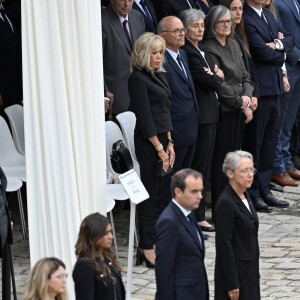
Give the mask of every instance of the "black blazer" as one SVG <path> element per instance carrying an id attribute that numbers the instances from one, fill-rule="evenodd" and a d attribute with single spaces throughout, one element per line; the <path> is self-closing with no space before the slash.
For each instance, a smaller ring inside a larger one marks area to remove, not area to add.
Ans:
<path id="1" fill-rule="evenodd" d="M 186 9 L 189 9 L 190 7 L 187 2 L 186 0 L 159 0 L 162 13 L 162 17 L 168 16 L 173 15 L 171 16 L 176 16 L 178 17 L 181 12 Z M 193 8 L 198 8 L 199 6 L 196 2 L 195 0 L 188 0 Z"/>
<path id="2" fill-rule="evenodd" d="M 7 202 L 5 195 L 6 190 L 7 186 L 7 180 L 3 171 L 1 167 L 0 168 L 0 178 L 1 182 L 0 187 L 0 258 L 2 258 L 2 251 L 5 244 L 5 243 L 12 244 L 12 233 L 10 215 Z"/>
<path id="3" fill-rule="evenodd" d="M 144 12 L 136 3 L 137 2 L 133 2 L 133 4 L 132 8 L 139 11 L 143 15 L 145 23 L 145 31 L 148 32 L 152 32 L 157 33 L 157 24 L 158 24 L 156 12 L 154 7 L 151 1 L 149 0 L 144 0 L 145 3 L 152 18 L 153 22 L 154 28 L 152 28 L 151 24 L 148 19 Z"/>
<path id="4" fill-rule="evenodd" d="M 208 2 L 210 6 L 209 8 L 202 0 L 196 0 L 196 4 L 197 3 L 199 8 L 206 14 L 204 15 L 207 15 L 211 7 L 213 7 L 215 5 L 213 1 L 209 0 L 208 1 Z"/>
<path id="5" fill-rule="evenodd" d="M 198 109 L 195 89 L 191 74 L 189 70 L 189 66 L 186 53 L 180 49 L 179 51 L 183 64 L 189 78 L 186 77 L 170 54 L 166 51 L 164 66 L 167 72 L 165 74 L 171 90 L 171 114 L 173 127 L 172 138 L 175 143 L 175 147 L 188 147 L 194 145 L 198 136 L 198 129 L 199 125 L 198 120 Z"/>
<path id="6" fill-rule="evenodd" d="M 209 66 L 212 71 L 214 70 L 214 66 L 212 63 L 208 53 L 206 51 L 205 47 L 199 42 L 199 49 L 205 53 L 206 63 L 203 57 L 199 51 L 190 41 L 186 39 L 185 44 L 182 48 L 187 53 L 190 69 L 194 83 L 195 88 L 196 92 L 197 101 L 199 112 L 199 124 L 209 124 L 216 123 L 219 119 L 219 106 L 216 94 L 216 89 L 220 84 L 222 80 L 217 74 L 209 75 L 205 72 L 203 68 L 207 66 L 207 62 Z"/>
<path id="7" fill-rule="evenodd" d="M 203 236 L 200 227 L 196 224 L 201 240 L 202 248 L 195 231 L 191 229 L 189 222 L 179 208 L 171 201 L 170 203 L 160 216 L 157 222 L 155 230 L 156 250 L 156 257 L 155 268 L 157 288 L 156 300 L 179 300 L 183 299 L 194 300 L 209 300 L 209 295 L 206 271 L 204 265 L 205 249 Z"/>
<path id="8" fill-rule="evenodd" d="M 155 75 L 148 71 L 136 69 L 130 75 L 128 83 L 128 87 L 130 98 L 130 105 L 129 110 L 135 113 L 136 117 L 136 123 L 135 132 L 141 134 L 146 139 L 158 134 L 167 132 L 172 130 L 171 113 L 171 104 L 170 100 L 171 94 L 168 84 L 163 73 L 157 73 Z"/>
<path id="9" fill-rule="evenodd" d="M 101 272 L 96 271 L 96 267 L 94 263 L 84 260 L 77 260 L 73 272 L 73 278 L 75 285 L 75 290 L 76 300 L 110 300 L 115 299 L 114 296 L 115 289 L 117 293 L 117 300 L 125 300 L 125 291 L 120 272 L 114 267 L 110 267 L 111 273 L 115 280 L 115 287 L 112 282 L 108 282 L 106 286 L 101 279 Z"/>
<path id="10" fill-rule="evenodd" d="M 258 218 L 249 194 L 245 192 L 251 211 L 250 212 L 229 184 L 220 196 L 215 207 L 215 211 L 214 215 L 216 230 L 216 253 L 215 276 L 215 300 L 225 299 L 229 299 L 227 294 L 228 290 L 240 289 L 240 299 L 247 300 L 256 300 L 260 299 L 259 279 L 259 258 L 258 229 L 259 225 Z"/>

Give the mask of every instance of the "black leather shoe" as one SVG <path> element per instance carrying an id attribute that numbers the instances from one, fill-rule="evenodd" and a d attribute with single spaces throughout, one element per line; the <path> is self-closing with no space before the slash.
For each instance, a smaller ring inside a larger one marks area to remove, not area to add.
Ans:
<path id="1" fill-rule="evenodd" d="M 210 236 L 207 234 L 203 234 L 204 241 L 205 240 L 207 240 Z"/>
<path id="2" fill-rule="evenodd" d="M 281 186 L 275 185 L 271 183 L 269 183 L 269 187 L 271 191 L 272 189 L 274 191 L 283 193 L 283 188 Z"/>
<path id="3" fill-rule="evenodd" d="M 215 227 L 213 226 L 208 227 L 206 226 L 200 226 L 200 227 L 202 231 L 211 232 L 215 232 Z"/>
<path id="4" fill-rule="evenodd" d="M 261 212 L 270 213 L 272 212 L 272 208 L 267 205 L 260 197 L 255 197 L 251 199 L 253 200 L 252 201 L 254 205 L 256 211 Z"/>
<path id="5" fill-rule="evenodd" d="M 272 193 L 269 194 L 263 197 L 264 202 L 268 205 L 274 207 L 284 208 L 289 206 L 289 203 L 286 201 L 280 200 L 275 197 Z"/>

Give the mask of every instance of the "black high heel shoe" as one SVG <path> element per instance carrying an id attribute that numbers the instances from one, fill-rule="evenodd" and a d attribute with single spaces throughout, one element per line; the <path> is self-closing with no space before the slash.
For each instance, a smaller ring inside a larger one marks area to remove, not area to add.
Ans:
<path id="1" fill-rule="evenodd" d="M 147 259 L 144 253 L 143 249 L 139 248 L 137 248 L 136 261 L 136 265 L 139 266 L 137 265 L 142 265 L 143 261 L 145 261 L 147 267 L 150 268 L 155 268 L 155 263 L 152 262 Z"/>

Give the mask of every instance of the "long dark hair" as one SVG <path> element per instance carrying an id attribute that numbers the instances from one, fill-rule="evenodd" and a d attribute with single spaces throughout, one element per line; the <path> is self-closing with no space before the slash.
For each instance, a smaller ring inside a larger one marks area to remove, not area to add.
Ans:
<path id="1" fill-rule="evenodd" d="M 98 245 L 100 240 L 105 234 L 107 226 L 110 224 L 107 218 L 99 213 L 94 213 L 87 216 L 81 223 L 80 230 L 78 235 L 78 239 L 75 246 L 75 253 L 79 261 L 80 260 L 88 260 L 96 265 L 96 270 L 103 274 L 102 280 L 106 285 L 107 279 L 113 280 L 110 269 L 104 262 L 100 254 L 101 253 Z M 110 248 L 102 248 L 102 253 L 103 257 L 108 260 L 117 268 L 121 271 L 121 267 L 119 263 L 116 259 L 114 254 Z"/>

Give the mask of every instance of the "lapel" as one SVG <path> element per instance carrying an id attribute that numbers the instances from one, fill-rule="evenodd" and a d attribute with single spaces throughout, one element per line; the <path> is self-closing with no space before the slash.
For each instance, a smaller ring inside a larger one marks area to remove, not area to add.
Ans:
<path id="1" fill-rule="evenodd" d="M 155 26 L 157 26 L 157 19 L 155 10 L 153 4 L 152 5 L 151 1 L 147 0 L 145 0 L 145 2 L 148 8 L 153 20 Z"/>
<path id="2" fill-rule="evenodd" d="M 275 31 L 277 28 L 276 20 L 275 20 L 271 12 L 268 9 L 264 8 L 263 7 L 263 11 L 266 18 L 268 22 L 270 28 L 273 34 L 274 39 L 278 38 L 278 31 Z M 275 22 L 274 24 L 274 19 L 275 21 Z M 268 28 L 268 25 L 267 26 Z"/>
<path id="3" fill-rule="evenodd" d="M 286 4 L 290 9 L 298 22 L 300 23 L 300 15 L 298 15 L 295 5 L 294 1 L 292 0 L 281 0 L 286 3 Z M 299 12 L 300 10 L 300 4 L 299 6 L 298 4 Z M 297 2 L 296 0 L 295 2 Z M 299 4 L 299 2 L 297 3 Z"/>
<path id="4" fill-rule="evenodd" d="M 151 78 L 167 91 L 167 92 L 170 98 L 171 96 L 171 92 L 169 86 L 165 77 L 163 73 L 156 73 L 156 75 L 155 75 L 151 73 L 150 74 Z"/>
<path id="5" fill-rule="evenodd" d="M 127 39 L 125 34 L 123 26 L 121 23 L 117 14 L 114 10 L 111 4 L 105 9 L 109 11 L 112 26 L 113 26 L 116 32 L 123 42 L 126 48 L 130 55 L 131 55 L 131 50 Z M 131 38 L 133 39 L 132 32 L 131 34 Z M 130 27 L 130 23 L 129 21 L 129 25 Z"/>
<path id="6" fill-rule="evenodd" d="M 168 61 L 169 64 L 183 80 L 188 82 L 188 79 L 187 78 L 179 67 L 178 65 L 169 53 L 170 52 L 166 51 L 166 57 Z"/>
<path id="7" fill-rule="evenodd" d="M 138 33 L 141 32 L 142 32 L 140 27 L 142 26 L 141 22 L 138 22 L 138 21 L 132 11 L 128 13 L 128 15 L 130 31 L 132 43 L 134 45 L 135 42 L 139 37 Z M 143 29 L 143 33 L 145 30 L 145 26 L 143 23 L 144 28 Z"/>
<path id="8" fill-rule="evenodd" d="M 187 230 L 191 236 L 192 236 L 198 247 L 200 251 L 204 254 L 205 250 L 204 243 L 203 234 L 202 236 L 201 230 L 197 229 L 200 234 L 202 245 L 202 247 L 201 247 L 199 239 L 195 231 L 193 230 L 192 229 L 189 223 L 189 222 L 180 209 L 171 201 L 172 208 L 175 212 L 178 217 L 178 219 L 181 223 Z M 204 255 L 203 256 L 204 258 Z"/>

